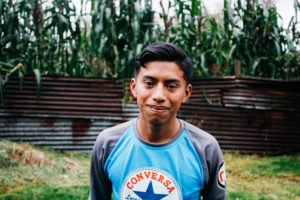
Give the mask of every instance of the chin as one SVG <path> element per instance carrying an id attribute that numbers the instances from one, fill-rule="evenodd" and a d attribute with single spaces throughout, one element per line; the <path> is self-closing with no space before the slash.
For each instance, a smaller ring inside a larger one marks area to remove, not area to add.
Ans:
<path id="1" fill-rule="evenodd" d="M 167 121 L 169 120 L 158 118 L 151 118 L 153 119 L 149 119 L 148 122 L 155 127 L 158 127 L 163 125 L 169 122 Z"/>
<path id="2" fill-rule="evenodd" d="M 151 123 L 150 124 L 155 127 L 158 127 L 164 124 L 160 121 L 158 120 L 153 120 L 149 122 Z"/>

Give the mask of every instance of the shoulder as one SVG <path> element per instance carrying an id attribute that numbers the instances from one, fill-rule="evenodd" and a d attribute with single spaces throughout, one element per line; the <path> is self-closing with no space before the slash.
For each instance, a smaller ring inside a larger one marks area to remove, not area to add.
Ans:
<path id="1" fill-rule="evenodd" d="M 218 143 L 214 136 L 213 136 L 205 131 L 187 122 L 183 121 L 183 123 L 191 141 L 194 143 L 199 144 L 197 143 L 202 144 L 200 145 L 204 147 L 211 146 L 218 146 Z"/>
<path id="2" fill-rule="evenodd" d="M 183 122 L 188 135 L 190 141 L 194 147 L 199 157 L 203 163 L 212 162 L 216 162 L 218 163 L 222 162 L 223 158 L 221 149 L 215 137 L 201 129 L 187 122 Z"/>
<path id="3" fill-rule="evenodd" d="M 109 154 L 116 145 L 118 142 L 122 137 L 128 128 L 133 124 L 135 120 L 130 120 L 130 121 L 123 123 L 120 124 L 104 130 L 99 134 L 95 143 L 93 151 L 96 152 L 100 152 L 98 151 L 105 152 L 107 153 L 105 154 Z"/>
<path id="4" fill-rule="evenodd" d="M 104 130 L 98 135 L 97 140 L 104 141 L 108 141 L 112 140 L 117 139 L 122 136 L 127 129 L 133 124 L 135 120 L 131 120 L 126 122 L 125 122 L 112 127 L 108 128 Z"/>

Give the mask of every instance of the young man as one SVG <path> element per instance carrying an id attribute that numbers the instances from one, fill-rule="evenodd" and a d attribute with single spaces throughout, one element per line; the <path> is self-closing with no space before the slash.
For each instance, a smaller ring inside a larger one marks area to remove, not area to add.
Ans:
<path id="1" fill-rule="evenodd" d="M 192 61 L 181 49 L 174 45 L 160 42 L 147 46 L 136 58 L 135 78 L 130 81 L 131 92 L 136 99 L 140 112 L 138 118 L 117 126 L 104 130 L 98 137 L 93 150 L 91 162 L 90 195 L 91 200 L 109 200 L 113 194 L 113 199 L 130 200 L 197 200 L 201 198 L 214 200 L 225 199 L 225 169 L 220 148 L 216 140 L 211 135 L 192 125 L 176 118 L 176 114 L 183 102 L 187 101 L 193 89 L 189 82 L 191 77 L 192 67 Z"/>

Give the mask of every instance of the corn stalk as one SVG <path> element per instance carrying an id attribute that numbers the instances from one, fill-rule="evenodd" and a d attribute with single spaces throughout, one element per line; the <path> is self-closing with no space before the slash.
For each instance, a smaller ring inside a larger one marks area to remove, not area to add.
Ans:
<path id="1" fill-rule="evenodd" d="M 168 1 L 165 8 L 161 2 L 161 11 L 153 11 L 152 6 L 152 0 L 81 0 L 82 9 L 78 13 L 72 1 L 66 0 L 48 1 L 40 0 L 0 0 L 0 61 L 11 65 L 10 70 L 21 62 L 29 75 L 42 76 L 64 76 L 87 77 L 127 78 L 133 75 L 136 55 L 148 44 L 158 41 L 165 41 L 174 43 L 182 47 L 193 60 L 194 77 L 204 77 L 234 75 L 234 61 L 240 61 L 243 75 L 287 79 L 299 79 L 299 46 L 299 24 L 297 16 L 300 8 L 299 0 L 295 0 L 295 15 L 291 20 L 288 30 L 284 30 L 277 22 L 280 17 L 273 5 L 265 5 L 258 0 L 237 1 L 233 6 L 231 0 L 224 0 L 223 18 L 208 15 L 201 0 L 182 0 Z M 84 10 L 83 6 L 91 4 L 91 10 Z M 153 17 L 157 14 L 158 18 Z"/>

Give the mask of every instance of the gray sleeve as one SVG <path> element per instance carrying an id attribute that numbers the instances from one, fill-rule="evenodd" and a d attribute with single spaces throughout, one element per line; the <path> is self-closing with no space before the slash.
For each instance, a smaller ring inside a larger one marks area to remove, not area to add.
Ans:
<path id="1" fill-rule="evenodd" d="M 204 200 L 225 200 L 226 198 L 225 170 L 223 156 L 219 145 L 215 138 L 209 134 L 202 130 L 190 124 L 186 123 L 187 130 L 191 141 L 195 148 L 201 161 L 203 169 L 204 177 L 204 187 L 201 192 L 201 197 L 202 195 Z M 223 182 L 220 182 L 220 173 L 225 173 L 221 180 L 224 179 Z"/>
<path id="2" fill-rule="evenodd" d="M 110 154 L 131 123 L 131 121 L 124 123 L 114 127 L 107 129 L 100 133 L 94 145 L 91 159 L 90 168 L 90 192 L 89 199 L 94 200 L 111 200 L 112 190 L 112 184 L 107 175 L 104 168 L 107 159 Z"/>
<path id="3" fill-rule="evenodd" d="M 90 166 L 90 195 L 89 199 L 94 200 L 109 200 L 111 199 L 112 187 L 111 183 L 106 174 L 104 170 L 105 160 L 106 162 L 105 155 L 104 141 L 102 135 L 102 133 L 101 132 L 99 136 L 97 139 L 93 149 Z"/>

